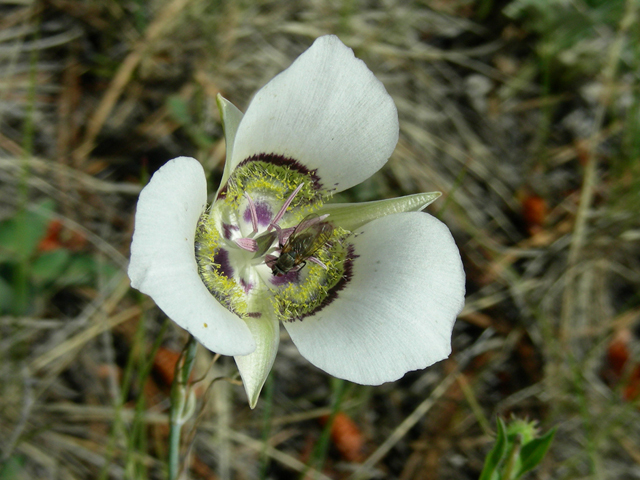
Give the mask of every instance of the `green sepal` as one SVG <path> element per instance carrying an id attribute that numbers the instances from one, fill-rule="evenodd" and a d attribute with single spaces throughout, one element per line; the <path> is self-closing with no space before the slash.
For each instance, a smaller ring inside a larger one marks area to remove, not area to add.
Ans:
<path id="1" fill-rule="evenodd" d="M 231 162 L 235 138 L 240 122 L 243 117 L 243 113 L 234 105 L 219 94 L 218 93 L 216 100 L 225 136 L 226 150 L 226 157 L 224 169 L 219 189 L 225 185 L 231 174 Z"/>
<path id="2" fill-rule="evenodd" d="M 439 197 L 441 196 L 441 192 L 431 192 L 410 195 L 402 197 L 377 201 L 358 203 L 336 204 L 325 204 L 317 213 L 320 215 L 329 214 L 328 221 L 335 225 L 343 228 L 347 230 L 352 231 L 369 222 L 378 218 L 391 214 L 420 211 L 425 208 Z"/>
<path id="3" fill-rule="evenodd" d="M 263 313 L 261 317 L 247 317 L 243 318 L 249 328 L 256 343 L 256 349 L 252 353 L 247 355 L 234 357 L 239 370 L 248 399 L 249 405 L 251 409 L 255 408 L 261 391 L 274 363 L 279 344 L 280 333 L 279 332 L 279 321 L 269 317 L 267 313 L 268 309 L 263 307 Z"/>

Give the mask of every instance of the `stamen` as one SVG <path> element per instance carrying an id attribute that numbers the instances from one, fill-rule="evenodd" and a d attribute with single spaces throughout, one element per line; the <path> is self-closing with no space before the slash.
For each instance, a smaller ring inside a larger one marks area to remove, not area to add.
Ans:
<path id="1" fill-rule="evenodd" d="M 285 202 L 280 210 L 273 219 L 269 228 L 270 229 L 276 225 L 283 216 L 297 194 L 302 188 L 304 185 L 303 183 L 298 186 Z"/>
<path id="2" fill-rule="evenodd" d="M 316 264 L 322 267 L 326 270 L 329 268 L 321 261 L 317 258 L 316 257 L 310 256 L 307 260 Z"/>
<path id="3" fill-rule="evenodd" d="M 245 238 L 239 238 L 234 240 L 234 243 L 244 250 L 252 252 L 256 252 L 258 248 L 258 245 L 256 240 L 255 239 Z"/>
<path id="4" fill-rule="evenodd" d="M 251 198 L 248 193 L 245 192 L 244 196 L 247 198 L 249 204 L 249 208 L 250 212 L 252 225 L 253 229 L 253 234 L 257 233 L 258 229 L 258 224 L 256 207 L 255 204 Z"/>

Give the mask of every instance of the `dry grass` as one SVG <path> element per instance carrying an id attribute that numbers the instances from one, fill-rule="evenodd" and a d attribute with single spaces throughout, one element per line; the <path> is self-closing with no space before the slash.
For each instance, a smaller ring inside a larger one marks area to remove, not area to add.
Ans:
<path id="1" fill-rule="evenodd" d="M 640 321 L 640 116 L 638 6 L 633 0 L 548 2 L 549 9 L 525 10 L 536 2 L 398 1 L 211 2 L 202 0 L 104 1 L 88 0 L 0 1 L 0 199 L 0 229 L 15 224 L 26 242 L 38 244 L 41 236 L 25 227 L 24 212 L 62 225 L 48 240 L 74 260 L 74 273 L 42 274 L 43 243 L 17 262 L 3 254 L 6 238 L 0 230 L 0 405 L 1 479 L 164 478 L 167 436 L 168 376 L 158 359 L 180 349 L 186 338 L 149 300 L 130 290 L 125 273 L 137 194 L 149 174 L 175 155 L 194 155 L 218 176 L 225 155 L 215 98 L 218 91 L 244 109 L 254 91 L 287 66 L 319 35 L 336 32 L 382 80 L 398 106 L 401 129 L 399 146 L 383 171 L 340 197 L 358 201 L 439 189 L 445 195 L 429 209 L 450 225 L 462 252 L 468 277 L 467 303 L 454 332 L 454 354 L 444 363 L 377 388 L 337 383 L 302 359 L 284 336 L 273 372 L 255 412 L 249 410 L 229 358 L 211 364 L 211 353 L 199 351 L 198 371 L 207 378 L 230 377 L 199 393 L 201 412 L 188 440 L 188 479 L 299 478 L 477 479 L 490 444 L 494 416 L 515 414 L 539 420 L 543 428 L 560 427 L 551 453 L 531 478 L 640 479 L 638 328 Z M 334 436 L 321 468 L 316 448 L 325 416 L 338 396 L 355 453 Z M 500 13 L 508 3 L 508 13 L 527 12 L 521 21 Z M 567 9 L 557 24 L 558 4 Z"/>

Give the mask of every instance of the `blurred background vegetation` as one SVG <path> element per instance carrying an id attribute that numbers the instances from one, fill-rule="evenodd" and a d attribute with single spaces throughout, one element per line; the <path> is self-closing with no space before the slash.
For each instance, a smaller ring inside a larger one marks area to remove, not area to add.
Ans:
<path id="1" fill-rule="evenodd" d="M 544 432 L 557 425 L 557 435 L 544 462 L 528 479 L 640 479 L 640 35 L 639 0 L 239 0 L 0 0 L 0 479 L 160 479 L 166 477 L 168 393 L 177 356 L 187 337 L 146 298 L 129 288 L 126 269 L 137 194 L 153 172 L 171 158 L 184 154 L 198 158 L 216 180 L 224 160 L 224 140 L 214 97 L 219 92 L 245 110 L 253 92 L 286 67 L 320 35 L 334 32 L 366 62 L 396 101 L 400 119 L 400 142 L 386 167 L 368 181 L 340 195 L 339 201 L 363 201 L 437 189 L 445 195 L 428 210 L 449 225 L 461 250 L 467 274 L 467 304 L 454 329 L 452 357 L 427 370 L 410 373 L 395 383 L 370 388 L 334 380 L 302 359 L 284 333 L 275 366 L 255 411 L 249 409 L 232 359 L 217 359 L 202 348 L 197 357 L 198 414 L 185 433 L 186 479 L 478 479 L 495 434 L 497 416 L 536 419 Z"/>

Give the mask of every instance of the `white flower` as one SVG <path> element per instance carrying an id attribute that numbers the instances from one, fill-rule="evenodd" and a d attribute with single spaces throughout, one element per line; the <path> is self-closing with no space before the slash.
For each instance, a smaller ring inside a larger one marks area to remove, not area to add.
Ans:
<path id="1" fill-rule="evenodd" d="M 252 409 L 272 366 L 279 343 L 279 322 L 283 323 L 300 353 L 316 366 L 337 377 L 372 386 L 397 379 L 410 370 L 424 368 L 449 356 L 452 326 L 464 303 L 464 274 L 458 250 L 446 226 L 421 210 L 440 195 L 429 193 L 364 204 L 323 204 L 330 195 L 362 182 L 383 166 L 398 142 L 398 123 L 395 105 L 381 83 L 335 36 L 321 37 L 287 69 L 258 91 L 244 115 L 221 96 L 218 100 L 227 142 L 227 160 L 221 184 L 212 204 L 208 207 L 206 180 L 202 165 L 192 158 L 178 157 L 159 169 L 141 193 L 137 208 L 129 271 L 132 286 L 151 296 L 165 313 L 212 351 L 235 356 Z"/>

